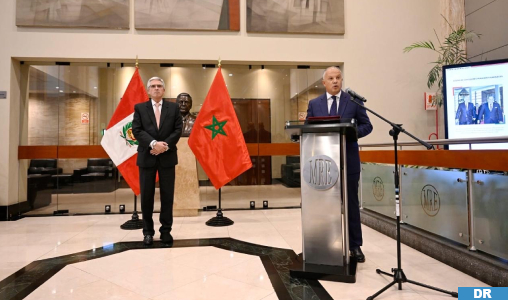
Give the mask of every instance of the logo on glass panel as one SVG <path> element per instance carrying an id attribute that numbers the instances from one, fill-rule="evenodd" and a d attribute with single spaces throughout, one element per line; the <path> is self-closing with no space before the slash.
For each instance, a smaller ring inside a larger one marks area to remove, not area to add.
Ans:
<path id="1" fill-rule="evenodd" d="M 375 177 L 373 181 L 373 194 L 374 196 L 377 201 L 382 201 L 382 200 L 384 197 L 384 185 L 382 179 L 379 177 Z"/>
<path id="2" fill-rule="evenodd" d="M 433 217 L 437 215 L 440 209 L 440 199 L 439 194 L 435 187 L 429 184 L 424 186 L 421 192 L 421 201 L 422 207 L 425 213 L 430 216 Z"/>
<path id="3" fill-rule="evenodd" d="M 338 179 L 339 175 L 339 170 L 336 164 L 333 159 L 325 155 L 317 155 L 312 157 L 306 161 L 303 167 L 303 175 L 304 181 L 308 184 L 313 188 L 319 190 L 325 190 L 329 189 L 334 186 Z"/>

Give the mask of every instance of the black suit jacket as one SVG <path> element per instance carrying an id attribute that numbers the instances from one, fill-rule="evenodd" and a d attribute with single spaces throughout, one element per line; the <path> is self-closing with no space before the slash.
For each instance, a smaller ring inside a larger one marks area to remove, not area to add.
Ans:
<path id="1" fill-rule="evenodd" d="M 338 114 L 343 119 L 355 118 L 357 122 L 357 126 L 358 138 L 361 138 L 371 133 L 373 129 L 373 127 L 367 114 L 364 108 L 350 101 L 350 95 L 342 91 L 339 101 Z M 359 148 L 357 142 L 347 142 L 346 146 L 347 164 L 347 170 L 348 174 L 353 174 L 360 173 L 360 167 Z M 326 93 L 310 101 L 308 106 L 307 117 L 311 117 L 328 116 L 327 94 Z"/>
<path id="2" fill-rule="evenodd" d="M 459 120 L 459 125 L 469 124 L 473 124 L 473 120 L 476 119 L 475 108 L 473 104 L 469 102 L 466 110 L 466 106 L 464 102 L 463 102 L 459 104 L 456 114 L 455 118 Z"/>
<path id="3" fill-rule="evenodd" d="M 493 102 L 493 109 L 489 110 L 488 102 L 481 104 L 479 111 L 477 119 L 479 123 L 484 117 L 484 124 L 493 124 L 502 123 L 503 121 L 503 114 L 501 106 L 496 102 Z"/>
<path id="4" fill-rule="evenodd" d="M 136 104 L 134 109 L 133 126 L 133 133 L 136 139 L 139 143 L 137 151 L 138 151 L 137 166 L 146 168 L 155 167 L 158 158 L 162 167 L 173 167 L 178 164 L 177 149 L 176 145 L 180 139 L 183 125 L 180 111 L 178 105 L 175 103 L 163 101 L 161 110 L 160 127 L 157 127 L 154 111 L 151 100 L 143 103 Z M 150 154 L 151 149 L 150 144 L 153 140 L 166 142 L 169 146 L 169 150 L 160 154 L 157 156 Z"/>

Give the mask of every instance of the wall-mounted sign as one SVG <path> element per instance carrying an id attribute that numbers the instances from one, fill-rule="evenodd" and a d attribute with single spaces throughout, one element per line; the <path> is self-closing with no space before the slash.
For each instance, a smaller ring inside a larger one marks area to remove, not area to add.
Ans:
<path id="1" fill-rule="evenodd" d="M 7 97 L 7 91 L 0 91 L 0 99 L 6 99 Z"/>
<path id="2" fill-rule="evenodd" d="M 424 93 L 425 103 L 425 110 L 437 110 L 436 95 L 435 93 Z"/>
<path id="3" fill-rule="evenodd" d="M 83 112 L 85 113 L 81 113 L 81 124 L 89 124 L 89 113 L 87 112 Z"/>

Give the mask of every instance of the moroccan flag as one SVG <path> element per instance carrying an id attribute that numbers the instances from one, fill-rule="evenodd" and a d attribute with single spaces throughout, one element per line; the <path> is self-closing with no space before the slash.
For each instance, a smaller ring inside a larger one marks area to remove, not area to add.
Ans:
<path id="1" fill-rule="evenodd" d="M 220 68 L 220 66 L 206 98 L 196 119 L 188 141 L 188 144 L 216 189 L 220 188 L 244 172 L 252 167 L 251 161 L 239 123 Z"/>
<path id="2" fill-rule="evenodd" d="M 134 105 L 143 102 L 148 101 L 148 96 L 140 76 L 137 68 L 107 127 L 103 138 L 101 144 L 112 160 L 118 168 L 123 177 L 136 195 L 140 195 L 139 176 L 139 170 L 136 165 L 138 141 L 135 138 L 132 132 L 132 124 L 134 112 Z"/>

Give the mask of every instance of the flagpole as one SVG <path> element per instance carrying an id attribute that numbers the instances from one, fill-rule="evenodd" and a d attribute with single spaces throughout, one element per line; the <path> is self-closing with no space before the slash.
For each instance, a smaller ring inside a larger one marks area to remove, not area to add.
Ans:
<path id="1" fill-rule="evenodd" d="M 134 208 L 131 220 L 129 220 L 120 226 L 122 228 L 120 229 L 129 230 L 135 230 L 143 228 L 143 220 L 138 218 L 140 217 L 139 216 L 137 210 L 137 195 L 134 194 Z M 136 55 L 136 56 L 135 66 L 137 70 L 139 66 L 138 58 L 138 55 Z"/>
<path id="2" fill-rule="evenodd" d="M 206 222 L 206 225 L 214 227 L 229 226 L 234 224 L 234 221 L 226 217 L 224 217 L 221 206 L 221 188 L 219 188 L 219 204 L 216 217 L 211 218 L 211 219 Z"/>
<path id="3" fill-rule="evenodd" d="M 138 218 L 140 217 L 139 216 L 137 210 L 137 197 L 134 193 L 134 210 L 132 215 L 131 220 L 129 220 L 120 226 L 122 228 L 120 229 L 129 230 L 135 230 L 143 228 L 143 220 Z"/>

